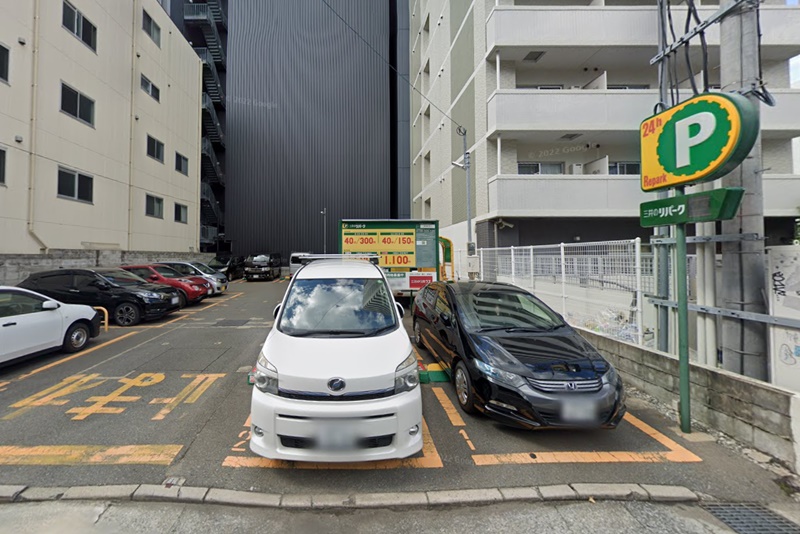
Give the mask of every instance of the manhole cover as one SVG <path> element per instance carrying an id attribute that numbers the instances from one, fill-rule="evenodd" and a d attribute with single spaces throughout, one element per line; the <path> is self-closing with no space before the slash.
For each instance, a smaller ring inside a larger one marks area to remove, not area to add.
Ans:
<path id="1" fill-rule="evenodd" d="M 800 526 L 761 505 L 743 503 L 708 503 L 701 506 L 739 534 L 800 534 Z"/>
<path id="2" fill-rule="evenodd" d="M 250 320 L 219 320 L 214 326 L 232 327 L 237 326 L 242 326 L 246 324 Z"/>

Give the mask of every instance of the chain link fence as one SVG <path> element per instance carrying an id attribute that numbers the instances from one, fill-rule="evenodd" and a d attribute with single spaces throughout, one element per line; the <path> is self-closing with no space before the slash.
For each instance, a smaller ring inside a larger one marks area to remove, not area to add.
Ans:
<path id="1" fill-rule="evenodd" d="M 641 239 L 628 240 L 518 247 L 478 249 L 477 258 L 468 258 L 465 250 L 456 251 L 454 264 L 455 278 L 470 279 L 469 269 L 477 271 L 471 277 L 487 281 L 508 282 L 529 290 L 554 309 L 560 312 L 569 323 L 609 335 L 617 339 L 652 346 L 653 336 L 651 329 L 644 328 L 645 323 L 653 324 L 645 318 L 646 309 L 643 305 L 643 294 L 654 292 L 655 284 L 653 256 L 648 247 L 644 251 Z"/>

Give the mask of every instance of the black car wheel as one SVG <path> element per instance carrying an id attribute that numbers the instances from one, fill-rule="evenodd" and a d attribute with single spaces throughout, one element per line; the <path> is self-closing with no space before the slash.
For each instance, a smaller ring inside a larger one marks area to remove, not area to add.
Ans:
<path id="1" fill-rule="evenodd" d="M 454 377 L 457 399 L 462 410 L 467 413 L 475 413 L 475 400 L 472 382 L 468 371 L 463 361 L 459 361 L 455 370 Z"/>
<path id="2" fill-rule="evenodd" d="M 66 332 L 62 348 L 64 352 L 68 352 L 71 353 L 81 351 L 86 345 L 90 338 L 90 331 L 88 326 L 83 323 L 75 323 Z"/>
<path id="3" fill-rule="evenodd" d="M 186 295 L 183 291 L 180 290 L 178 291 L 179 295 L 179 308 L 183 308 L 187 306 L 188 302 L 188 299 Z"/>
<path id="4" fill-rule="evenodd" d="M 421 348 L 423 347 L 422 342 L 421 329 L 418 322 L 415 320 L 413 324 L 413 342 L 416 346 Z"/>
<path id="5" fill-rule="evenodd" d="M 139 323 L 141 319 L 141 313 L 137 305 L 129 302 L 125 302 L 118 305 L 117 306 L 114 311 L 114 319 L 117 325 L 122 326 L 133 326 Z"/>

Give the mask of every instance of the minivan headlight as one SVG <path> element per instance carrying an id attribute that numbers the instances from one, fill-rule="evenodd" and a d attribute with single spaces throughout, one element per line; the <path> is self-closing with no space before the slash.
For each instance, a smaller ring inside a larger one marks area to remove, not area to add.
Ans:
<path id="1" fill-rule="evenodd" d="M 412 351 L 404 361 L 397 366 L 395 373 L 395 395 L 406 391 L 410 391 L 419 385 L 419 377 L 416 359 Z"/>
<path id="2" fill-rule="evenodd" d="M 254 376 L 255 381 L 255 385 L 261 392 L 277 395 L 278 393 L 278 372 L 274 365 L 270 362 L 268 360 L 263 352 L 260 352 L 257 362 L 258 367 Z"/>

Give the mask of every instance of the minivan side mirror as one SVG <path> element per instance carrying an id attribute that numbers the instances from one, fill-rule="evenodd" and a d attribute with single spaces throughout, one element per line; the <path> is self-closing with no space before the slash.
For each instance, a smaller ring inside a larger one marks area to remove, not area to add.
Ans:
<path id="1" fill-rule="evenodd" d="M 50 300 L 49 300 L 42 303 L 42 310 L 55 310 L 59 308 L 60 306 L 57 302 Z"/>
<path id="2" fill-rule="evenodd" d="M 274 308 L 273 312 L 273 316 L 276 320 L 281 308 L 281 304 L 279 304 Z"/>
<path id="3" fill-rule="evenodd" d="M 401 319 L 403 318 L 405 313 L 402 304 L 398 303 L 395 303 L 397 309 L 400 317 Z"/>

